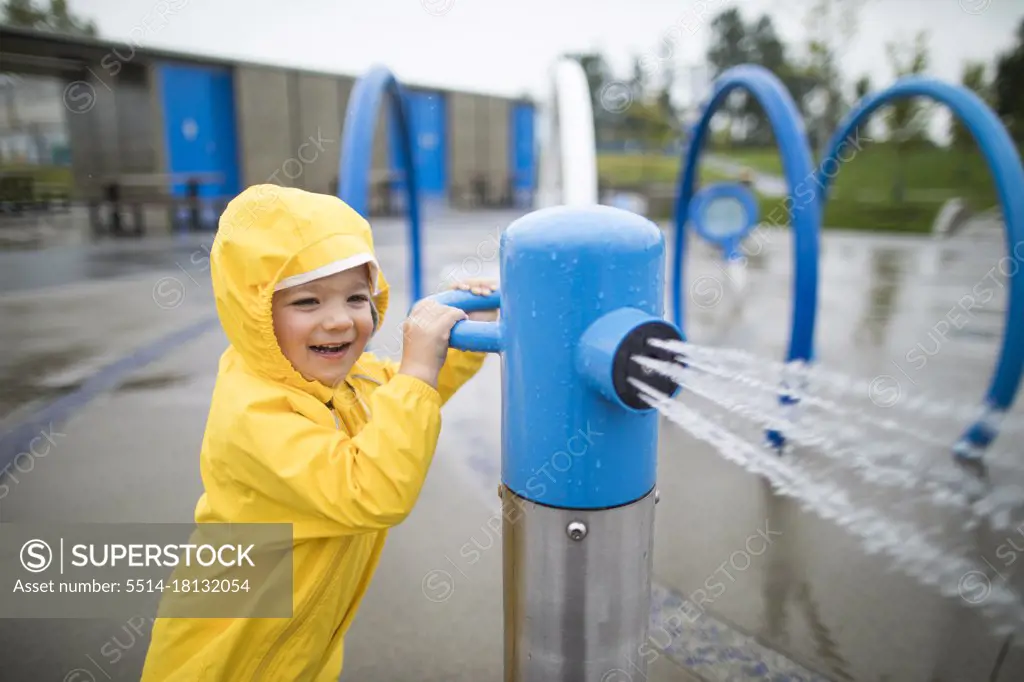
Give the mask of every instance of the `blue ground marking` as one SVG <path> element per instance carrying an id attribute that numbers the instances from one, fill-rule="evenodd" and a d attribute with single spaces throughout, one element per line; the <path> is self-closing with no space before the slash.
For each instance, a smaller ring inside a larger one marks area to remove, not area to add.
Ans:
<path id="1" fill-rule="evenodd" d="M 0 438 L 0 472 L 4 471 L 20 453 L 27 452 L 32 440 L 51 427 L 55 427 L 70 417 L 73 412 L 83 407 L 98 395 L 119 385 L 130 374 L 220 324 L 217 316 L 212 316 L 165 336 L 104 367 L 84 381 L 78 389 L 49 403 L 5 431 Z"/>

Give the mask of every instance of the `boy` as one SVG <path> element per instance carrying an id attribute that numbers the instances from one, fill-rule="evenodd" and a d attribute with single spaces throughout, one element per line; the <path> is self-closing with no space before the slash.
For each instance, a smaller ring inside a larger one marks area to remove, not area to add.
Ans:
<path id="1" fill-rule="evenodd" d="M 448 349 L 450 328 L 460 319 L 495 319 L 496 312 L 472 314 L 427 300 L 419 302 L 405 322 L 402 364 L 380 360 L 363 350 L 387 311 L 388 285 L 376 261 L 369 223 L 337 198 L 273 185 L 246 188 L 225 210 L 211 254 L 211 270 L 218 314 L 231 345 L 222 356 L 201 452 L 201 472 L 205 491 L 195 510 L 196 523 L 290 523 L 293 531 L 293 618 L 157 619 L 142 678 L 146 681 L 194 680 L 337 680 L 342 669 L 343 640 L 376 568 L 388 529 L 403 521 L 415 504 L 436 448 L 442 404 L 480 369 L 486 355 Z M 483 295 L 493 291 L 487 282 L 461 285 Z"/>

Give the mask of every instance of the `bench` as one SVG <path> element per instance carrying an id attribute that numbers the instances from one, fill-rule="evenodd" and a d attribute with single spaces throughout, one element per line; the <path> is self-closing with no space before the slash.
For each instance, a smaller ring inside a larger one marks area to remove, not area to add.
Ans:
<path id="1" fill-rule="evenodd" d="M 157 208 L 166 210 L 167 223 L 171 231 L 199 231 L 216 229 L 216 221 L 230 197 L 203 197 L 200 190 L 204 186 L 219 186 L 224 176 L 215 173 L 177 174 L 123 174 L 102 178 L 86 192 L 91 230 L 94 236 L 108 235 L 117 237 L 128 236 L 141 237 L 146 231 L 146 209 Z M 171 194 L 171 187 L 185 184 L 185 196 Z"/>

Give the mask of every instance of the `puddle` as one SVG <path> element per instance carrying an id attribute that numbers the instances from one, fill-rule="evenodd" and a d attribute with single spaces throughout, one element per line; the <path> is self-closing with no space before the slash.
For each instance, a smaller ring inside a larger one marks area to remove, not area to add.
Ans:
<path id="1" fill-rule="evenodd" d="M 46 384 L 45 380 L 81 362 L 93 354 L 93 348 L 77 346 L 72 350 L 29 353 L 19 358 L 16 364 L 4 366 L 0 365 L 0 422 L 5 421 L 15 413 L 29 407 L 33 403 L 44 400 L 50 400 L 73 391 L 81 385 L 82 378 L 60 384 L 51 382 Z"/>
<path id="2" fill-rule="evenodd" d="M 133 378 L 127 380 L 119 385 L 115 390 L 117 392 L 127 392 L 134 391 L 155 390 L 187 382 L 190 378 L 185 374 L 165 373 Z"/>

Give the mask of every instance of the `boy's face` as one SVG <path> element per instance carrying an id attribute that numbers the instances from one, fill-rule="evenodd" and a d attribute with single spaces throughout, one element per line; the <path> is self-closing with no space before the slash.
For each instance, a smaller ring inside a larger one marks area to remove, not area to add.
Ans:
<path id="1" fill-rule="evenodd" d="M 368 268 L 363 266 L 318 279 L 309 283 L 281 290 L 274 294 L 272 308 L 275 333 L 282 352 L 296 370 L 308 380 L 315 380 L 332 387 L 341 383 L 363 351 L 373 331 Z"/>

